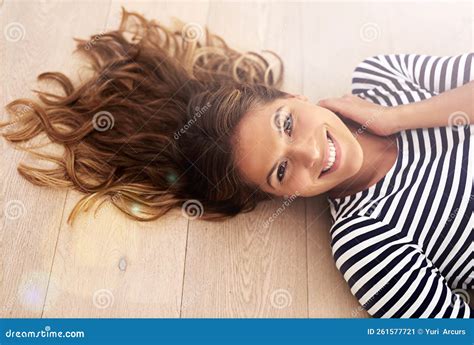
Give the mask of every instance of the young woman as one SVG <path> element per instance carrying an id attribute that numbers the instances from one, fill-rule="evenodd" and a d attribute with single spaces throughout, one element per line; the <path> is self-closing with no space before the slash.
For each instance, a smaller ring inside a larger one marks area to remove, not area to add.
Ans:
<path id="1" fill-rule="evenodd" d="M 20 174 L 39 186 L 71 187 L 87 194 L 74 209 L 69 220 L 106 195 L 123 212 L 137 220 L 154 220 L 171 209 L 194 203 L 202 207 L 198 214 L 204 219 L 221 219 L 254 209 L 258 202 L 272 196 L 312 196 L 327 193 L 334 222 L 331 228 L 333 253 L 337 266 L 364 308 L 375 317 L 472 317 L 474 312 L 455 290 L 473 288 L 473 125 L 473 53 L 442 58 L 411 54 L 374 56 L 363 61 L 354 71 L 352 95 L 310 103 L 306 97 L 281 92 L 283 64 L 272 65 L 260 53 L 241 54 L 229 48 L 221 38 L 206 31 L 205 44 L 188 35 L 186 25 L 173 32 L 139 15 L 124 11 L 119 30 L 97 35 L 87 42 L 80 40 L 77 48 L 89 58 L 95 74 L 77 87 L 62 73 L 44 73 L 38 78 L 58 82 L 64 94 L 38 91 L 39 101 L 22 99 L 11 102 L 7 108 L 14 117 L 3 136 L 11 142 L 27 142 L 44 133 L 51 142 L 62 145 L 65 154 L 56 156 L 28 148 L 37 157 L 58 164 L 53 169 L 19 165 Z"/>

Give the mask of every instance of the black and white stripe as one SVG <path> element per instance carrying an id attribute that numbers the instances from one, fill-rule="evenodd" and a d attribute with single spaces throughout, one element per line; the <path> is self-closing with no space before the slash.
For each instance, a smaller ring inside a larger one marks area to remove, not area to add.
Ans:
<path id="1" fill-rule="evenodd" d="M 368 188 L 355 194 L 342 198 L 328 198 L 333 222 L 331 229 L 333 255 L 338 268 L 363 307 L 374 317 L 410 318 L 474 318 L 474 311 L 466 302 L 466 289 L 474 288 L 473 242 L 474 238 L 474 125 L 465 125 L 407 130 L 397 133 L 398 158 L 384 178 Z M 372 102 L 386 106 L 393 106 L 420 101 L 474 80 L 473 53 L 442 57 L 411 54 L 396 54 L 372 56 L 359 63 L 352 74 L 352 93 Z"/>

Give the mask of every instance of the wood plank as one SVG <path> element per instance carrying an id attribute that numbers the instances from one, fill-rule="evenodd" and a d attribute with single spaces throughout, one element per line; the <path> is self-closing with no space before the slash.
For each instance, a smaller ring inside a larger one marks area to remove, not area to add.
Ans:
<path id="1" fill-rule="evenodd" d="M 390 2 L 341 2 L 319 1 L 305 3 L 301 19 L 303 26 L 303 41 L 305 45 L 304 75 L 305 79 L 304 89 L 312 100 L 340 95 L 350 91 L 351 73 L 356 64 L 365 58 L 376 54 L 403 53 L 411 53 L 441 55 L 453 55 L 472 51 L 472 2 L 457 2 L 455 6 L 447 2 L 417 2 L 394 5 Z M 433 37 L 433 28 L 438 27 L 440 22 L 444 22 L 443 29 L 436 33 L 436 40 L 423 38 Z"/>
<path id="2" fill-rule="evenodd" d="M 66 225 L 64 219 L 62 224 L 43 317 L 178 317 L 181 300 L 181 291 L 185 249 L 187 219 L 182 216 L 180 211 L 173 212 L 160 220 L 145 223 L 133 221 L 116 211 L 111 204 L 105 204 L 94 219 L 93 212 L 81 215 L 73 227 Z M 65 216 L 69 213 L 81 194 L 73 192 L 69 194 L 65 211 Z"/>
<path id="3" fill-rule="evenodd" d="M 277 201 L 268 201 L 260 204 L 253 213 L 242 215 L 218 225 L 195 220 L 190 223 L 187 253 L 182 313 L 184 317 L 307 317 L 307 302 L 305 234 L 304 207 L 304 200 L 298 198 L 277 217 L 271 216 L 284 206 Z M 267 229 L 263 224 L 270 219 L 274 219 Z"/>
<path id="4" fill-rule="evenodd" d="M 221 223 L 214 224 L 201 221 L 191 221 L 189 229 L 182 313 L 182 317 L 307 317 L 306 236 L 304 199 L 297 199 L 284 206 L 282 198 L 261 203 L 255 211 Z M 242 2 L 222 3 L 212 2 L 208 24 L 211 30 L 224 38 L 229 45 L 241 51 L 268 49 L 273 49 L 280 53 L 291 46 L 294 33 L 298 33 L 298 25 L 291 16 L 285 15 L 284 6 L 258 2 L 250 6 Z M 295 71 L 296 78 L 291 78 L 293 91 L 297 88 L 301 72 L 295 64 L 298 59 L 299 47 L 292 47 L 295 51 L 285 50 L 290 62 L 289 70 Z M 269 218 L 273 220 L 269 228 L 263 226 Z M 284 33 L 281 28 L 282 24 L 286 28 Z M 279 213 L 278 217 L 271 217 L 275 213 Z"/>
<path id="5" fill-rule="evenodd" d="M 148 223 L 143 223 L 128 219 L 111 206 L 100 210 L 96 220 L 89 215 L 82 216 L 78 224 L 71 228 L 66 224 L 66 217 L 79 197 L 79 193 L 69 193 L 51 277 L 47 301 L 44 312 L 44 317 L 179 317 L 180 312 L 188 219 L 182 216 L 180 210 L 175 210 L 161 219 Z M 158 3 L 146 2 L 132 2 L 126 3 L 112 2 L 108 18 L 100 23 L 110 29 L 116 28 L 119 22 L 122 4 L 129 11 L 136 11 L 143 14 L 149 19 L 157 19 L 166 23 L 169 17 L 184 12 L 184 20 L 204 22 L 207 16 L 207 4 L 163 2 Z"/>
<path id="6" fill-rule="evenodd" d="M 329 215 L 325 198 L 296 199 L 277 218 L 271 215 L 283 207 L 283 200 L 277 199 L 263 203 L 253 212 L 222 223 L 187 221 L 178 209 L 157 222 L 141 223 L 130 220 L 108 206 L 104 206 L 95 218 L 89 213 L 80 217 L 74 227 L 66 225 L 66 218 L 79 197 L 79 193 L 32 186 L 19 176 L 16 170 L 17 162 L 28 160 L 23 152 L 15 150 L 0 139 L 0 317 L 321 317 L 368 317 L 355 298 L 334 263 L 330 249 Z M 1 106 L 18 97 L 31 96 L 37 74 L 55 69 L 73 73 L 77 68 L 70 55 L 75 45 L 71 37 L 84 37 L 118 27 L 121 5 L 169 24 L 172 15 L 188 22 L 207 24 L 233 47 L 242 51 L 272 49 L 285 61 L 285 90 L 306 95 L 312 100 L 342 94 L 350 89 L 350 74 L 356 63 L 373 54 L 399 52 L 451 55 L 472 49 L 472 3 L 460 1 L 455 7 L 445 3 L 406 4 L 395 8 L 387 3 L 216 2 L 202 1 L 52 2 L 4 2 L 0 9 L 0 77 L 2 81 Z M 417 37 L 429 37 L 439 21 L 445 24 L 436 41 L 409 39 L 415 31 Z M 12 22 L 16 23 L 9 39 L 4 39 L 4 28 Z M 361 37 L 364 28 L 369 36 L 375 31 L 377 38 L 373 40 Z M 262 225 L 269 219 L 274 219 L 267 230 Z M 402 27 L 399 18 L 407 18 Z"/>
<path id="7" fill-rule="evenodd" d="M 130 0 L 122 1 L 112 0 L 112 3 L 109 17 L 107 21 L 107 28 L 110 29 L 116 28 L 120 22 L 120 15 L 122 6 L 128 11 L 134 11 L 143 15 L 148 19 L 156 19 L 160 24 L 169 25 L 173 24 L 173 17 L 178 18 L 186 23 L 195 23 L 204 26 L 207 20 L 210 0 L 174 0 L 142 1 Z"/>
<path id="8" fill-rule="evenodd" d="M 1 176 L 1 189 L 0 250 L 0 317 L 40 317 L 43 307 L 57 238 L 66 195 L 66 191 L 33 186 L 20 177 L 16 170 L 17 164 L 21 161 L 30 162 L 23 152 L 15 150 L 2 140 L 2 152 L 0 156 Z M 52 70 L 61 70 L 69 59 L 72 45 L 71 34 L 89 30 L 94 30 L 93 26 L 78 25 L 86 18 L 97 18 L 106 14 L 109 5 L 96 5 L 82 6 L 75 11 L 69 11 L 70 6 L 56 3 L 6 2 L 1 9 L 0 24 L 2 35 L 0 51 L 2 61 L 0 75 L 3 85 L 0 97 L 2 106 L 17 98 L 34 96 L 30 89 L 37 88 L 36 77 L 41 72 Z"/>

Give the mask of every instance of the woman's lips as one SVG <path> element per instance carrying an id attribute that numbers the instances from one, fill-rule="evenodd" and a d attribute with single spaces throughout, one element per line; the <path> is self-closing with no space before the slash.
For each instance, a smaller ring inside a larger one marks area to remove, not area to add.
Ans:
<path id="1" fill-rule="evenodd" d="M 326 133 L 326 140 L 325 155 L 321 169 L 319 178 L 320 177 L 330 174 L 337 170 L 341 157 L 341 152 L 339 144 L 335 138 L 334 136 L 330 135 L 328 131 Z M 328 136 L 331 139 L 335 147 L 336 151 L 336 157 L 335 161 L 329 170 L 325 172 L 323 172 L 324 168 L 327 166 L 329 159 L 330 153 L 328 139 L 327 141 Z"/>

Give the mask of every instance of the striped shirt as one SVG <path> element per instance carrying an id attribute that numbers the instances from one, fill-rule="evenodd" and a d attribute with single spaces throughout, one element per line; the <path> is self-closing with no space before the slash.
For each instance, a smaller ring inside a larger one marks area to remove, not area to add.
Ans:
<path id="1" fill-rule="evenodd" d="M 349 285 L 352 293 L 372 317 L 393 318 L 474 318 L 474 311 L 468 304 L 469 297 L 466 290 L 474 287 L 473 259 L 474 207 L 474 125 L 469 124 L 467 114 L 460 112 L 453 115 L 457 117 L 451 126 L 405 130 L 396 134 L 398 153 L 396 161 L 385 176 L 375 184 L 355 194 L 340 198 L 328 198 L 333 223 L 330 230 L 332 253 L 337 267 Z M 352 93 L 371 102 L 386 106 L 393 106 L 420 101 L 474 80 L 474 53 L 443 57 L 411 54 L 393 54 L 372 56 L 359 63 L 352 74 Z"/>

